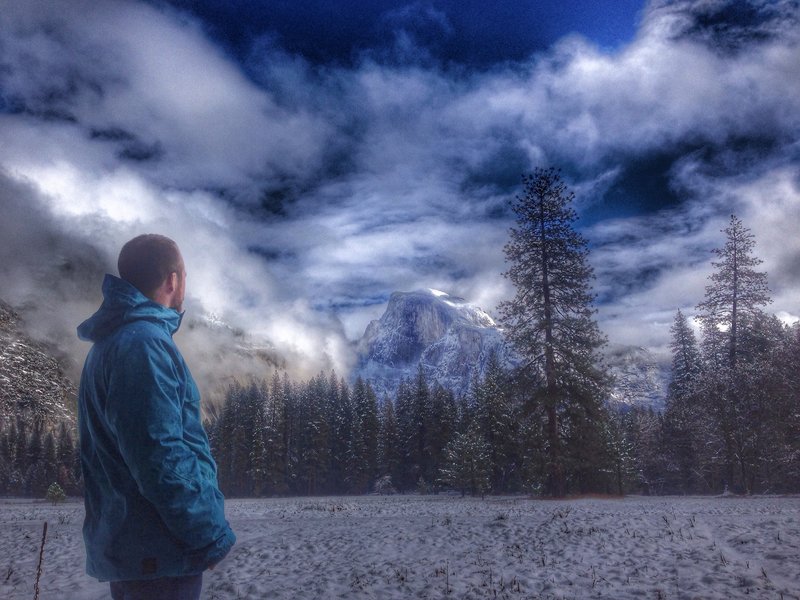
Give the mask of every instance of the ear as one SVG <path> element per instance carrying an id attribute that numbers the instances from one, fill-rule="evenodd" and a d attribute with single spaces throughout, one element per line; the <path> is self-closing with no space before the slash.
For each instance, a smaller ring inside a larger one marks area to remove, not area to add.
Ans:
<path id="1" fill-rule="evenodd" d="M 177 289 L 178 285 L 178 275 L 176 272 L 172 272 L 168 277 L 167 281 L 167 285 L 166 292 L 171 293 Z"/>

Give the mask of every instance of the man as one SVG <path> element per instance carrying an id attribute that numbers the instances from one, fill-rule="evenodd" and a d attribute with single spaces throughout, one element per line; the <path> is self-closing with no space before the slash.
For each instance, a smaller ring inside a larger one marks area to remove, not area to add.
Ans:
<path id="1" fill-rule="evenodd" d="M 107 274 L 103 283 L 104 302 L 96 313 L 78 327 L 79 338 L 93 342 L 82 372 L 79 394 L 80 441 L 86 515 L 83 530 L 87 556 L 86 572 L 102 581 L 109 581 L 113 600 L 199 599 L 203 570 L 214 567 L 230 550 L 236 539 L 223 513 L 223 497 L 217 485 L 216 468 L 200 418 L 199 391 L 172 337 L 181 324 L 186 275 L 183 260 L 175 242 L 161 235 L 148 234 L 136 237 L 123 246 L 118 259 L 119 278 Z"/>

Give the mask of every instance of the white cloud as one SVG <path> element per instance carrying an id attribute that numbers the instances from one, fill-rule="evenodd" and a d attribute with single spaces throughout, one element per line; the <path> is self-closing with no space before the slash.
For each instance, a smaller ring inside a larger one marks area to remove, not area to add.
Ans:
<path id="1" fill-rule="evenodd" d="M 419 66 L 387 66 L 367 57 L 359 66 L 316 68 L 264 41 L 254 45 L 247 72 L 209 39 L 193 20 L 143 3 L 108 1 L 70 4 L 38 1 L 12 4 L 0 14 L 0 91 L 6 111 L 0 114 L 0 166 L 11 183 L 31 186 L 66 230 L 112 257 L 127 237 L 148 229 L 174 236 L 186 253 L 195 306 L 266 337 L 307 371 L 332 365 L 344 371 L 352 359 L 348 344 L 382 308 L 374 302 L 394 291 L 433 287 L 467 298 L 491 312 L 509 293 L 502 250 L 509 222 L 506 206 L 523 171 L 550 163 L 564 164 L 578 194 L 579 208 L 590 208 L 624 177 L 630 161 L 658 152 L 687 153 L 672 168 L 670 180 L 683 203 L 652 215 L 603 220 L 587 228 L 604 305 L 599 316 L 612 341 L 664 348 L 675 309 L 691 310 L 702 297 L 712 248 L 723 243 L 719 232 L 734 209 L 753 230 L 774 290 L 774 309 L 797 315 L 800 271 L 792 228 L 798 217 L 797 141 L 800 130 L 799 31 L 774 25 L 774 36 L 738 52 L 722 52 L 701 37 L 685 35 L 693 14 L 686 4 L 651 7 L 634 42 L 610 54 L 574 37 L 525 63 L 475 73 L 455 73 Z M 766 140 L 767 149 L 740 153 L 729 141 Z M 274 214 L 259 207 L 267 192 L 274 194 Z"/>

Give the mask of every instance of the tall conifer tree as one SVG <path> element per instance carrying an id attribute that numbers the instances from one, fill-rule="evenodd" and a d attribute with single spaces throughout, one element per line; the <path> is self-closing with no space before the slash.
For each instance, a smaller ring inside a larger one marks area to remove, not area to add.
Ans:
<path id="1" fill-rule="evenodd" d="M 598 350 L 606 343 L 595 322 L 591 286 L 593 272 L 587 260 L 587 243 L 574 227 L 577 216 L 571 205 L 575 195 L 568 190 L 556 169 L 539 169 L 523 179 L 523 193 L 511 204 L 517 218 L 504 252 L 510 269 L 504 274 L 516 287 L 516 295 L 512 300 L 500 303 L 500 314 L 509 338 L 524 361 L 524 368 L 535 371 L 542 383 L 539 392 L 528 400 L 533 403 L 543 402 L 547 418 L 548 493 L 558 496 L 565 494 L 567 486 L 564 442 L 565 432 L 571 429 L 562 419 L 575 419 L 582 428 L 602 427 L 595 419 L 602 418 L 602 397 L 607 378 L 596 366 L 599 362 Z"/>
<path id="2" fill-rule="evenodd" d="M 396 486 L 401 479 L 400 469 L 401 463 L 401 452 L 400 439 L 393 401 L 387 395 L 382 401 L 379 409 L 380 419 L 378 450 L 378 476 L 390 475 L 393 486 Z"/>
<path id="3" fill-rule="evenodd" d="M 694 333 L 682 312 L 678 309 L 671 330 L 672 372 L 668 390 L 664 418 L 665 453 L 670 457 L 669 468 L 674 474 L 677 480 L 675 484 L 686 492 L 692 491 L 695 486 L 693 482 L 698 468 L 698 447 L 701 437 L 701 432 L 708 427 L 708 417 L 699 405 L 700 399 L 699 388 L 701 384 L 701 356 Z"/>
<path id="4" fill-rule="evenodd" d="M 712 262 L 715 271 L 710 277 L 711 282 L 706 288 L 704 300 L 698 305 L 701 321 L 705 329 L 715 334 L 719 331 L 725 331 L 726 346 L 729 368 L 735 369 L 739 354 L 739 343 L 743 323 L 760 315 L 762 307 L 770 302 L 766 273 L 755 269 L 764 261 L 752 255 L 755 244 L 754 236 L 735 215 L 731 215 L 729 225 L 723 231 L 726 235 L 726 242 L 724 246 L 712 251 L 720 260 Z"/>
<path id="5" fill-rule="evenodd" d="M 744 380 L 751 371 L 741 357 L 751 353 L 742 340 L 753 339 L 752 332 L 763 320 L 762 308 L 770 302 L 766 273 L 756 269 L 763 262 L 753 255 L 755 244 L 754 236 L 735 215 L 731 215 L 728 227 L 723 230 L 726 236 L 725 246 L 712 251 L 720 259 L 711 263 L 715 269 L 706 288 L 704 300 L 698 305 L 699 315 L 704 331 L 704 348 L 707 362 L 716 368 L 705 377 L 706 393 L 712 413 L 716 419 L 724 446 L 725 478 L 727 485 L 734 485 L 737 462 L 741 477 L 738 483 L 749 490 L 742 446 L 748 400 L 745 391 L 749 386 Z"/>

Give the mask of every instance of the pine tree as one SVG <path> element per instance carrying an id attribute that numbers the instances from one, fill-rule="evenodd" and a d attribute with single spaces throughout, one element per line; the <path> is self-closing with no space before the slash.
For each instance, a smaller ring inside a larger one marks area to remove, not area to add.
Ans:
<path id="1" fill-rule="evenodd" d="M 401 456 L 400 445 L 400 439 L 393 401 L 387 396 L 381 401 L 379 412 L 380 416 L 379 423 L 378 462 L 378 473 L 379 477 L 389 476 L 392 488 L 401 480 L 400 469 Z"/>
<path id="2" fill-rule="evenodd" d="M 248 408 L 247 412 L 252 424 L 248 474 L 250 483 L 249 493 L 255 496 L 261 496 L 269 491 L 270 476 L 269 451 L 268 439 L 270 435 L 268 418 L 267 414 L 269 399 L 267 385 L 263 382 L 252 382 L 248 392 Z"/>
<path id="3" fill-rule="evenodd" d="M 267 413 L 267 432 L 265 437 L 267 456 L 267 486 L 270 494 L 279 495 L 286 494 L 288 490 L 287 475 L 287 413 L 285 392 L 281 382 L 279 374 L 275 372 L 272 380 Z"/>
<path id="4" fill-rule="evenodd" d="M 415 484 L 418 489 L 427 492 L 433 482 L 426 478 L 432 471 L 432 457 L 426 453 L 426 442 L 432 425 L 430 411 L 430 390 L 421 361 L 418 367 L 413 390 L 412 411 L 413 416 L 412 429 L 409 445 L 414 447 L 410 450 L 414 455 L 415 475 Z"/>
<path id="5" fill-rule="evenodd" d="M 302 392 L 300 387 L 292 383 L 287 374 L 284 371 L 281 383 L 283 400 L 286 408 L 285 427 L 286 479 L 289 490 L 293 493 L 304 493 L 303 478 L 301 466 L 302 444 L 302 435 L 306 418 L 303 404 L 301 400 Z"/>
<path id="6" fill-rule="evenodd" d="M 762 261 L 753 255 L 755 244 L 754 235 L 732 214 L 728 227 L 723 230 L 726 236 L 725 246 L 712 252 L 720 259 L 711 263 L 715 269 L 710 278 L 710 283 L 706 288 L 704 300 L 698 305 L 699 317 L 703 326 L 706 361 L 713 368 L 704 380 L 706 386 L 705 395 L 709 402 L 709 409 L 716 421 L 724 447 L 724 476 L 726 485 L 734 486 L 737 482 L 742 488 L 749 489 L 748 466 L 743 454 L 748 425 L 747 405 L 753 400 L 746 397 L 745 390 L 752 389 L 744 378 L 753 371 L 746 366 L 752 363 L 753 348 L 748 348 L 742 340 L 753 339 L 753 330 L 763 319 L 762 307 L 770 302 L 766 273 L 756 270 Z"/>
<path id="7" fill-rule="evenodd" d="M 613 473 L 612 484 L 613 493 L 623 495 L 635 479 L 636 471 L 636 459 L 632 442 L 626 434 L 626 416 L 620 413 L 612 413 L 608 421 L 609 433 L 608 438 L 612 469 Z"/>
<path id="8" fill-rule="evenodd" d="M 761 313 L 761 308 L 770 302 L 766 273 L 755 270 L 763 262 L 752 254 L 755 244 L 754 236 L 735 215 L 731 215 L 729 226 L 722 231 L 726 236 L 726 242 L 723 248 L 712 251 L 720 260 L 711 262 L 716 271 L 710 277 L 711 282 L 706 288 L 704 300 L 698 305 L 701 323 L 706 331 L 724 331 L 729 368 L 735 368 L 739 355 L 739 341 L 743 320 L 754 317 Z"/>
<path id="9" fill-rule="evenodd" d="M 304 409 L 307 417 L 304 424 L 301 442 L 302 448 L 300 455 L 303 466 L 303 478 L 305 479 L 306 493 L 313 495 L 327 491 L 330 473 L 330 423 L 328 419 L 327 400 L 330 396 L 327 377 L 321 373 L 304 386 L 300 402 L 305 404 Z"/>
<path id="10" fill-rule="evenodd" d="M 377 444 L 377 410 L 374 393 L 360 376 L 353 386 L 352 401 L 352 417 L 350 446 L 348 450 L 349 464 L 348 480 L 351 492 L 363 493 L 369 490 L 375 477 Z"/>
<path id="11" fill-rule="evenodd" d="M 701 431 L 709 426 L 707 413 L 700 404 L 701 396 L 699 389 L 701 384 L 702 368 L 701 356 L 695 336 L 682 312 L 678 310 L 671 329 L 672 368 L 664 415 L 664 453 L 669 459 L 668 470 L 672 475 L 669 484 L 670 489 L 678 488 L 687 493 L 696 489 L 694 479 L 699 467 L 698 446 L 702 439 Z"/>
<path id="12" fill-rule="evenodd" d="M 44 476 L 44 464 L 41 462 L 44 444 L 44 428 L 42 422 L 36 422 L 28 439 L 27 447 L 25 450 L 25 470 L 20 472 L 23 474 L 25 493 L 28 495 L 41 496 L 46 490 L 41 490 L 42 481 Z"/>
<path id="13" fill-rule="evenodd" d="M 483 434 L 489 448 L 492 467 L 491 485 L 494 491 L 509 491 L 513 478 L 519 474 L 518 451 L 516 447 L 518 414 L 511 400 L 507 373 L 503 369 L 495 352 L 491 353 L 488 360 L 483 379 L 475 382 L 472 387 L 474 399 L 475 419 Z"/>
<path id="14" fill-rule="evenodd" d="M 761 314 L 743 319 L 739 344 L 739 357 L 733 382 L 734 387 L 732 397 L 736 402 L 733 440 L 740 480 L 745 490 L 749 492 L 763 491 L 768 488 L 765 476 L 768 472 L 772 453 L 775 447 L 778 424 L 772 420 L 776 404 L 780 402 L 780 394 L 772 392 L 774 388 L 773 379 L 780 379 L 782 374 L 775 368 L 780 362 L 779 353 L 785 333 L 783 326 L 774 315 Z"/>
<path id="15" fill-rule="evenodd" d="M 21 474 L 25 472 L 29 466 L 28 455 L 28 444 L 29 440 L 28 436 L 26 423 L 22 418 L 18 418 L 16 423 L 12 423 L 11 433 L 14 444 L 14 453 L 12 465 L 13 470 Z"/>
<path id="16" fill-rule="evenodd" d="M 686 318 L 678 309 L 670 332 L 672 336 L 670 347 L 672 354 L 672 364 L 671 377 L 668 389 L 669 398 L 685 398 L 691 396 L 698 384 L 698 379 L 701 374 L 701 357 L 696 338 Z"/>
<path id="17" fill-rule="evenodd" d="M 664 491 L 666 466 L 664 457 L 662 453 L 663 443 L 663 420 L 661 415 L 650 409 L 634 408 L 625 415 L 623 422 L 625 441 L 630 445 L 634 459 L 633 464 L 635 475 L 635 485 L 644 493 L 648 495 L 661 495 Z"/>
<path id="18" fill-rule="evenodd" d="M 217 457 L 219 483 L 224 493 L 229 495 L 238 496 L 246 495 L 250 455 L 250 445 L 252 441 L 252 430 L 251 425 L 247 423 L 246 399 L 247 389 L 237 382 L 231 385 L 226 392 L 225 404 L 219 419 L 216 424 L 213 437 L 215 446 L 214 452 Z"/>
<path id="19" fill-rule="evenodd" d="M 413 389 L 407 380 L 402 379 L 398 387 L 396 403 L 396 417 L 399 440 L 400 461 L 396 486 L 402 491 L 412 489 L 416 483 L 420 473 L 419 463 L 420 459 L 418 454 L 419 446 L 417 440 L 419 428 L 416 411 L 415 396 Z"/>
<path id="20" fill-rule="evenodd" d="M 57 438 L 57 477 L 56 481 L 65 492 L 70 493 L 74 492 L 76 484 L 72 467 L 74 454 L 76 449 L 72 432 L 67 423 L 62 421 L 59 426 Z"/>
<path id="21" fill-rule="evenodd" d="M 360 406 L 360 415 L 367 457 L 366 464 L 369 486 L 373 483 L 377 473 L 378 441 L 380 424 L 379 424 L 377 396 L 369 382 L 365 382 L 365 391 L 363 399 L 357 406 Z"/>
<path id="22" fill-rule="evenodd" d="M 349 466 L 349 453 L 352 442 L 353 408 L 349 389 L 346 382 L 336 383 L 332 374 L 330 383 L 331 391 L 330 403 L 331 407 L 331 476 L 336 492 L 341 493 L 345 492 Z"/>
<path id="23" fill-rule="evenodd" d="M 472 427 L 467 432 L 456 434 L 445 449 L 445 460 L 440 472 L 440 481 L 444 485 L 461 492 L 463 497 L 467 491 L 473 495 L 482 495 L 491 489 L 491 462 L 488 445 L 478 427 Z"/>
<path id="24" fill-rule="evenodd" d="M 30 495 L 36 497 L 40 497 L 44 496 L 49 486 L 56 482 L 57 472 L 57 454 L 55 437 L 51 431 L 45 435 L 40 454 L 36 462 L 32 464 L 28 471 L 27 480 Z"/>
<path id="25" fill-rule="evenodd" d="M 800 488 L 800 323 L 796 323 L 791 327 L 786 328 L 779 347 L 775 349 L 773 359 L 769 361 L 764 373 L 763 394 L 771 400 L 765 406 L 764 420 L 769 437 L 768 454 L 765 459 L 763 477 L 765 490 L 776 492 L 797 492 Z"/>
<path id="26" fill-rule="evenodd" d="M 57 504 L 66 500 L 66 495 L 64 491 L 58 483 L 54 482 L 48 488 L 45 495 L 47 500 L 54 504 Z"/>
<path id="27" fill-rule="evenodd" d="M 524 369 L 535 371 L 544 384 L 527 401 L 544 404 L 547 419 L 548 493 L 558 496 L 566 494 L 564 435 L 569 425 L 563 422 L 568 408 L 588 426 L 602 429 L 602 423 L 592 423 L 590 419 L 599 416 L 606 378 L 597 367 L 599 363 L 598 350 L 606 343 L 593 317 L 591 285 L 593 272 L 587 261 L 588 251 L 586 241 L 573 227 L 578 215 L 570 207 L 575 195 L 568 190 L 555 169 L 538 169 L 531 175 L 523 178 L 524 191 L 512 205 L 516 218 L 516 227 L 511 229 L 505 254 L 511 268 L 504 274 L 516 287 L 516 296 L 500 305 L 501 320 L 515 349 L 524 360 Z"/>
<path id="28" fill-rule="evenodd" d="M 427 423 L 424 433 L 423 451 L 426 458 L 422 475 L 423 480 L 433 485 L 437 480 L 441 466 L 444 460 L 444 450 L 454 433 L 456 422 L 456 410 L 455 399 L 451 391 L 436 382 L 430 392 L 430 399 L 427 414 Z"/>

